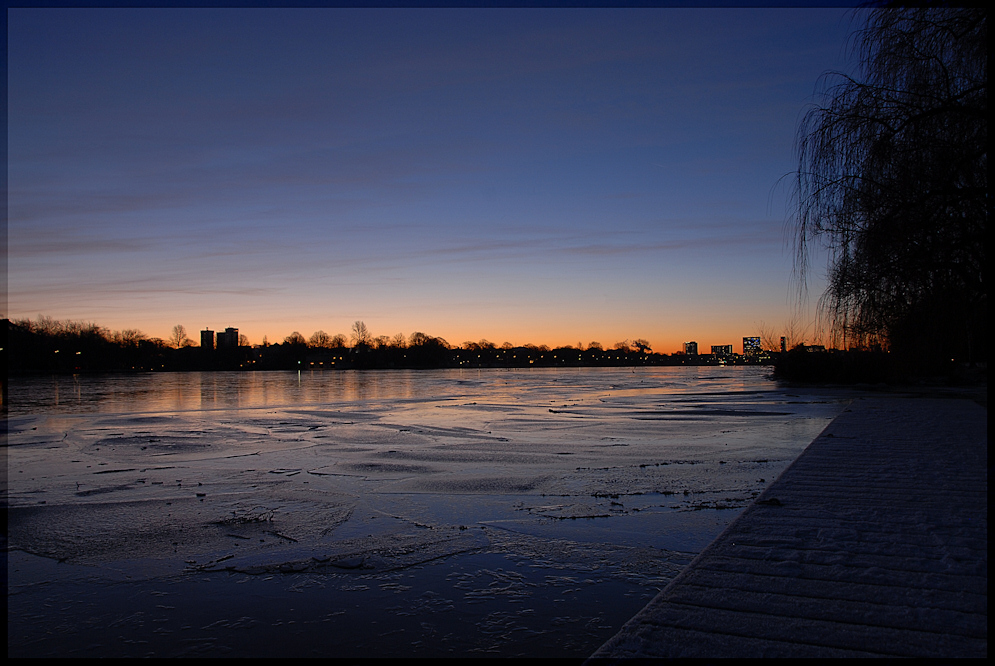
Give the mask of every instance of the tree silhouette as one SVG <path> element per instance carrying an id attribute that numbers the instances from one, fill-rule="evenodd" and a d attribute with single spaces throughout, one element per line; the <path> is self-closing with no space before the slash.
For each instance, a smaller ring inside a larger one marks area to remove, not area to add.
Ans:
<path id="1" fill-rule="evenodd" d="M 423 346 L 429 342 L 432 338 L 424 333 L 415 331 L 417 332 L 412 333 L 409 340 L 409 346 L 414 347 L 419 346 Z"/>
<path id="2" fill-rule="evenodd" d="M 775 351 L 780 349 L 780 341 L 774 326 L 766 324 L 764 321 L 760 321 L 759 325 L 757 325 L 762 349 L 768 351 Z"/>
<path id="3" fill-rule="evenodd" d="M 322 330 L 318 330 L 312 334 L 308 341 L 309 346 L 313 348 L 330 348 L 332 345 L 332 338 L 327 333 Z"/>
<path id="4" fill-rule="evenodd" d="M 294 331 L 284 339 L 284 344 L 286 345 L 303 347 L 307 345 L 307 341 L 299 331 Z"/>
<path id="5" fill-rule="evenodd" d="M 173 347 L 177 349 L 187 345 L 189 341 L 184 325 L 178 324 L 174 326 L 168 339 L 168 343 Z"/>
<path id="6" fill-rule="evenodd" d="M 119 345 L 127 347 L 137 347 L 140 342 L 148 339 L 144 333 L 136 329 L 125 329 L 121 331 L 117 331 L 112 334 L 112 340 Z"/>
<path id="7" fill-rule="evenodd" d="M 819 304 L 831 327 L 835 345 L 887 347 L 910 362 L 929 364 L 958 357 L 970 359 L 987 353 L 985 231 L 987 224 L 987 73 L 986 10 L 974 9 L 874 9 L 866 25 L 854 36 L 860 71 L 855 77 L 837 73 L 830 75 L 835 84 L 826 89 L 825 102 L 807 113 L 799 128 L 796 192 L 799 271 L 804 285 L 809 243 L 819 237 L 829 249 L 828 287 Z"/>
<path id="8" fill-rule="evenodd" d="M 355 347 L 366 347 L 370 346 L 372 337 L 365 323 L 361 321 L 356 321 L 352 327 L 352 337 Z"/>

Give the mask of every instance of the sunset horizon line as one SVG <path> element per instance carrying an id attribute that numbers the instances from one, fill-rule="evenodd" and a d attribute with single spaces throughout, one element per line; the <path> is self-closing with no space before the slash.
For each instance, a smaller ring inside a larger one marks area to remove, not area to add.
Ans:
<path id="1" fill-rule="evenodd" d="M 26 326 L 30 329 L 56 334 L 95 329 L 110 339 L 135 340 L 146 340 L 159 343 L 166 347 L 203 346 L 203 335 L 209 332 L 214 340 L 225 331 L 234 331 L 239 346 L 257 347 L 286 344 L 299 335 L 302 342 L 312 347 L 339 347 L 354 348 L 362 345 L 355 332 L 356 325 L 362 324 L 367 331 L 362 343 L 369 347 L 383 346 L 410 346 L 416 336 L 438 340 L 451 349 L 465 349 L 472 346 L 502 348 L 576 349 L 583 350 L 601 347 L 605 350 L 645 347 L 648 352 L 667 355 L 687 353 L 688 344 L 706 355 L 712 347 L 741 347 L 746 338 L 760 338 L 773 350 L 781 347 L 780 338 L 784 337 L 789 347 L 799 343 L 821 342 L 816 336 L 807 335 L 807 327 L 801 332 L 792 329 L 802 328 L 790 323 L 785 325 L 786 331 L 762 323 L 740 336 L 686 336 L 677 343 L 670 341 L 660 344 L 645 336 L 633 336 L 607 342 L 596 338 L 612 339 L 604 336 L 554 336 L 561 339 L 554 342 L 518 342 L 485 336 L 474 339 L 464 335 L 461 340 L 416 329 L 410 334 L 373 335 L 365 325 L 364 320 L 356 320 L 348 333 L 330 333 L 319 327 L 308 336 L 296 327 L 287 335 L 270 337 L 266 332 L 260 335 L 256 330 L 251 337 L 239 326 L 187 329 L 185 324 L 175 324 L 167 335 L 148 333 L 138 327 L 112 328 L 87 319 L 60 318 L 39 314 L 37 318 L 7 316 L 3 318 L 12 324 Z M 176 327 L 182 327 L 183 341 L 176 340 Z M 704 344 L 709 337 L 721 338 L 722 342 Z M 575 342 L 560 341 L 565 337 L 576 338 Z M 319 336 L 324 336 L 326 343 L 321 345 Z M 160 323 L 153 331 L 162 328 Z M 673 351 L 663 351 L 673 346 Z"/>

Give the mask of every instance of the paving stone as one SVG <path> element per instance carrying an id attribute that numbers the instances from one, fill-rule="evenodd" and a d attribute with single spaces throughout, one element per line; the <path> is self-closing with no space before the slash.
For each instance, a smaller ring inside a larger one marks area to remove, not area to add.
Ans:
<path id="1" fill-rule="evenodd" d="M 852 656 L 987 657 L 987 410 L 968 400 L 913 398 L 872 398 L 857 400 L 821 434 L 777 480 L 649 604 L 593 655 L 593 659 L 684 657 L 843 657 Z"/>

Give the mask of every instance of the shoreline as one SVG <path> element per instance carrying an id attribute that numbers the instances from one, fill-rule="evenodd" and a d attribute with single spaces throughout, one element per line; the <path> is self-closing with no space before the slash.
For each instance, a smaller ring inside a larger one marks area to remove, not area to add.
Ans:
<path id="1" fill-rule="evenodd" d="M 482 654 L 586 657 L 656 594 L 758 494 L 842 408 L 849 393 L 781 389 L 750 367 L 720 372 L 691 369 L 627 370 L 316 374 L 310 382 L 289 374 L 179 375 L 25 382 L 20 386 L 33 414 L 10 420 L 9 547 L 51 556 L 48 562 L 11 550 L 9 649 L 11 654 L 174 655 L 185 649 L 252 656 L 262 635 L 289 654 L 418 655 Z M 380 636 L 391 622 L 404 633 Z"/>
<path id="2" fill-rule="evenodd" d="M 768 489 L 654 599 L 591 657 L 591 661 L 655 658 L 918 656 L 946 658 L 987 656 L 987 410 L 978 409 L 977 398 L 922 396 L 915 406 L 906 398 L 871 398 L 858 400 L 823 431 Z"/>

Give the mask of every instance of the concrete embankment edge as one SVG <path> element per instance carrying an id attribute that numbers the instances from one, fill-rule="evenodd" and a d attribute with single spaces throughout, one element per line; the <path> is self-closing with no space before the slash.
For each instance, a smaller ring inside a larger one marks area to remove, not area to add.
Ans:
<path id="1" fill-rule="evenodd" d="M 987 657 L 987 410 L 968 399 L 879 397 L 855 400 L 742 514 L 649 604 L 593 655 L 591 659 L 855 656 Z"/>

